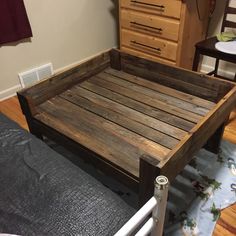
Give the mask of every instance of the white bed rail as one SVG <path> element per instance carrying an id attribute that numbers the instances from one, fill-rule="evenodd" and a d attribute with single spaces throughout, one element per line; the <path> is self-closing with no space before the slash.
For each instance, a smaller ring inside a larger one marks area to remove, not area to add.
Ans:
<path id="1" fill-rule="evenodd" d="M 142 227 L 135 235 L 138 236 L 145 236 L 151 232 L 151 236 L 162 236 L 165 216 L 166 207 L 167 203 L 168 187 L 168 179 L 164 176 L 158 176 L 155 180 L 154 186 L 155 186 L 154 195 L 128 222 L 114 235 L 117 236 L 127 236 L 131 235 L 136 228 L 146 219 L 148 215 L 152 212 L 152 216 Z"/>

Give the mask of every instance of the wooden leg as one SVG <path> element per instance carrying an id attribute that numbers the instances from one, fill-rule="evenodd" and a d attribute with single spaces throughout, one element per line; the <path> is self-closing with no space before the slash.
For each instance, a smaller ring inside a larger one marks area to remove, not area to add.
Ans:
<path id="1" fill-rule="evenodd" d="M 217 76 L 218 74 L 219 60 L 220 59 L 216 59 L 215 66 L 215 71 L 214 75 Z"/>
<path id="2" fill-rule="evenodd" d="M 150 156 L 143 155 L 140 159 L 140 173 L 139 196 L 139 207 L 143 206 L 153 195 L 154 193 L 154 182 L 156 177 L 160 174 L 160 170 L 157 166 L 159 162 L 158 160 Z"/>
<path id="3" fill-rule="evenodd" d="M 28 119 L 26 118 L 29 129 L 31 134 L 35 135 L 36 137 L 42 140 L 43 140 L 43 136 L 35 126 L 34 126 L 32 121 L 28 121 Z"/>
<path id="4" fill-rule="evenodd" d="M 228 118 L 216 131 L 210 138 L 207 142 L 205 146 L 203 147 L 207 150 L 216 154 L 220 153 L 219 152 L 220 145 L 224 130 L 226 123 L 227 125 L 228 120 Z"/>
<path id="5" fill-rule="evenodd" d="M 200 59 L 200 54 L 198 49 L 196 48 L 193 62 L 192 70 L 194 71 L 198 71 L 198 67 Z"/>
<path id="6" fill-rule="evenodd" d="M 33 120 L 32 109 L 30 109 L 30 105 L 28 100 L 27 102 L 27 99 L 18 93 L 17 95 L 21 106 L 22 112 L 25 116 L 30 132 L 34 135 L 40 139 L 43 139 L 43 137 L 42 135 L 38 130 L 33 123 Z"/>

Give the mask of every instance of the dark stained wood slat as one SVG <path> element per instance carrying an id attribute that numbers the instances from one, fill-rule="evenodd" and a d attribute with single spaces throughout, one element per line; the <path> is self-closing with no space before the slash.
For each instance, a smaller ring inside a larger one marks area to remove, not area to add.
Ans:
<path id="1" fill-rule="evenodd" d="M 114 92 L 102 87 L 98 86 L 87 81 L 84 81 L 81 85 L 81 87 L 85 88 L 90 91 L 100 95 L 111 100 L 126 106 L 149 116 L 159 120 L 176 127 L 186 131 L 190 131 L 194 126 L 194 123 L 181 118 L 175 116 L 163 111 L 151 106 L 145 104 Z"/>
<path id="2" fill-rule="evenodd" d="M 123 157 L 123 153 L 130 150 L 129 154 L 132 159 L 138 159 L 142 155 L 149 155 L 155 158 L 160 161 L 168 154 L 170 150 L 158 144 L 147 139 L 111 122 L 83 109 L 78 106 L 59 97 L 56 97 L 40 105 L 41 110 L 45 109 L 47 113 L 52 114 L 56 114 L 56 116 L 60 116 L 60 119 L 64 120 L 65 124 L 71 126 L 74 132 L 72 137 L 79 138 L 78 142 L 94 151 L 98 153 L 101 151 L 98 147 L 100 142 L 105 144 L 104 148 L 109 146 L 114 155 L 119 156 L 122 161 Z M 87 133 L 90 140 L 86 140 L 86 143 L 82 136 Z M 86 146 L 90 144 L 90 147 Z M 121 163 L 122 167 L 124 165 Z"/>
<path id="3" fill-rule="evenodd" d="M 190 94 L 185 93 L 169 87 L 144 79 L 140 77 L 135 76 L 119 70 L 115 70 L 109 67 L 110 68 L 105 69 L 104 72 L 123 79 L 154 90 L 159 92 L 188 102 L 204 108 L 211 109 L 215 106 L 215 103 L 201 98 Z"/>
<path id="4" fill-rule="evenodd" d="M 136 92 L 140 94 L 143 94 L 147 96 L 157 100 L 168 105 L 170 105 L 199 115 L 202 116 L 206 115 L 209 111 L 208 109 L 203 108 L 182 100 L 170 96 L 151 89 L 122 79 L 116 77 L 103 72 L 102 72 L 97 75 L 96 76 L 106 81 L 117 84 L 118 85 L 127 88 Z"/>
<path id="5" fill-rule="evenodd" d="M 73 90 L 68 90 L 59 96 L 83 108 L 113 122 L 138 134 L 157 143 L 161 144 L 161 145 L 170 149 L 171 149 L 178 144 L 179 140 L 176 139 L 162 133 L 145 125 L 130 119 L 116 112 L 106 108 L 98 104 L 94 103 L 89 100 L 77 95 L 77 93 L 72 89 Z"/>
<path id="6" fill-rule="evenodd" d="M 187 133 L 187 132 L 155 119 L 137 111 L 125 106 L 110 100 L 104 97 L 97 94 L 91 92 L 81 87 L 76 87 L 76 93 L 77 93 L 81 96 L 88 99 L 93 102 L 101 105 L 109 109 L 117 112 L 128 118 L 141 123 L 150 127 L 166 134 L 172 137 L 179 139 L 179 140 L 184 137 Z"/>
<path id="7" fill-rule="evenodd" d="M 103 80 L 97 77 L 93 77 L 88 80 L 88 81 L 97 85 L 103 87 L 120 94 L 128 97 L 146 104 L 152 106 L 169 113 L 192 122 L 198 123 L 197 122 L 202 119 L 202 116 L 193 113 L 185 110 L 180 109 L 170 105 L 166 105 L 166 104 L 155 99 L 150 98 L 150 97 L 143 94 L 138 94 L 138 93 L 124 87 L 119 86 L 113 83 L 106 81 Z"/>

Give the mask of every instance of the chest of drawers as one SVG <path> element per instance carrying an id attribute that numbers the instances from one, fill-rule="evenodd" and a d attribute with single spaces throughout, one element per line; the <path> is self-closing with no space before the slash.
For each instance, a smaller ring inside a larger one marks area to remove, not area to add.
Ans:
<path id="1" fill-rule="evenodd" d="M 205 37 L 208 22 L 209 8 L 209 0 L 126 0 L 120 0 L 119 3 L 120 27 L 120 49 L 131 54 L 172 65 L 180 66 L 189 69 L 191 69 L 195 47 L 194 47 L 195 43 L 201 40 Z"/>

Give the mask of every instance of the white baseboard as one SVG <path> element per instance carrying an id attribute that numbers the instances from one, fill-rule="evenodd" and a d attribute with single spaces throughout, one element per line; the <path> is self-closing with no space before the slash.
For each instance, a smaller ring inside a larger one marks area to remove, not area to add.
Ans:
<path id="1" fill-rule="evenodd" d="M 227 78 L 231 78 L 233 79 L 235 75 L 236 74 L 230 71 L 227 71 L 220 68 L 219 69 L 219 74 Z M 207 73 L 214 70 L 214 67 L 210 66 L 206 64 L 202 64 L 201 68 L 201 72 L 203 73 Z"/>
<path id="2" fill-rule="evenodd" d="M 17 91 L 18 91 L 22 88 L 20 84 L 15 86 L 14 86 L 8 89 L 1 91 L 0 92 L 0 101 L 2 101 L 8 98 L 15 96 Z"/>

